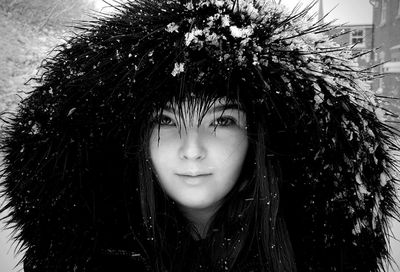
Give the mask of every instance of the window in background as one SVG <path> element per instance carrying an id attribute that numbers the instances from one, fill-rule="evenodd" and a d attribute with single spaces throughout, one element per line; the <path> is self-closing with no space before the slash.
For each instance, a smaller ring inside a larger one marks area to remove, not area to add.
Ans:
<path id="1" fill-rule="evenodd" d="M 365 47 L 365 29 L 353 29 L 350 33 L 350 43 L 351 45 L 355 45 L 357 47 Z"/>

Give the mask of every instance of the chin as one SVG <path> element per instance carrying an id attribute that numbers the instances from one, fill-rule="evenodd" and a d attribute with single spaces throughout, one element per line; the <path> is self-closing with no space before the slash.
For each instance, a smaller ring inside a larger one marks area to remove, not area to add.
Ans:
<path id="1" fill-rule="evenodd" d="M 185 201 L 187 202 L 180 202 L 180 206 L 184 207 L 183 208 L 195 210 L 202 210 L 210 208 L 214 206 L 215 204 L 216 203 L 204 202 L 206 201 L 192 202 L 194 201 L 190 202 Z"/>

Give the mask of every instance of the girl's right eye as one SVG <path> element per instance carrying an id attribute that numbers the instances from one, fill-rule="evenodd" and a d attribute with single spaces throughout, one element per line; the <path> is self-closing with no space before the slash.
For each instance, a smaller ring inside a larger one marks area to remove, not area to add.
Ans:
<path id="1" fill-rule="evenodd" d="M 159 119 L 159 124 L 162 126 L 175 126 L 175 124 L 173 120 L 169 117 L 165 115 L 161 115 Z"/>

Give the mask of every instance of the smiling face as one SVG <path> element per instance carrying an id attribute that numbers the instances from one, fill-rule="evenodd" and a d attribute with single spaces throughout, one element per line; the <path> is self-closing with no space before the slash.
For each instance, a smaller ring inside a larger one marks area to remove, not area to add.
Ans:
<path id="1" fill-rule="evenodd" d="M 246 115 L 237 104 L 227 104 L 223 98 L 213 103 L 206 113 L 195 107 L 188 108 L 187 104 L 182 105 L 182 114 L 175 111 L 173 106 L 165 108 L 159 116 L 160 127 L 155 125 L 151 134 L 150 145 L 150 156 L 161 186 L 170 198 L 174 200 L 183 211 L 208 211 L 214 213 L 219 207 L 224 197 L 228 194 L 235 184 L 241 172 L 242 166 L 247 153 L 248 143 L 246 128 Z"/>

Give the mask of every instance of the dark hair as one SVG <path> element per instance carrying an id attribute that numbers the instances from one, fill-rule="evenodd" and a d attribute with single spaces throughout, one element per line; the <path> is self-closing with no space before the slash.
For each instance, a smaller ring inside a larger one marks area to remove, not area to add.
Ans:
<path id="1" fill-rule="evenodd" d="M 221 94 L 226 94 L 229 99 L 238 99 L 246 112 L 247 118 L 247 130 L 249 141 L 249 147 L 241 174 L 234 187 L 225 198 L 223 204 L 213 217 L 203 246 L 209 254 L 207 258 L 210 271 L 235 271 L 239 269 L 248 270 L 252 265 L 261 271 L 296 271 L 293 253 L 290 240 L 279 204 L 279 185 L 282 181 L 278 157 L 274 153 L 270 137 L 271 130 L 277 129 L 269 126 L 272 118 L 264 104 L 251 103 L 251 98 L 247 97 L 240 93 L 241 88 L 253 88 L 236 82 L 233 75 L 230 80 L 207 87 L 217 91 L 213 94 L 200 93 L 193 99 L 193 93 L 178 91 L 179 95 L 171 100 L 203 104 L 205 109 Z M 205 263 L 199 263 L 191 256 L 187 256 L 191 245 L 193 230 L 190 223 L 180 213 L 172 201 L 164 193 L 159 185 L 152 169 L 149 151 L 149 140 L 151 132 L 155 124 L 143 119 L 143 125 L 140 133 L 142 145 L 141 151 L 136 159 L 139 163 L 139 180 L 141 204 L 142 211 L 149 238 L 153 247 L 155 270 L 160 271 L 165 269 L 169 271 L 189 271 Z M 186 84 L 181 82 L 179 88 Z M 157 105 L 162 108 L 162 103 Z M 158 112 L 158 108 L 152 110 Z"/>

